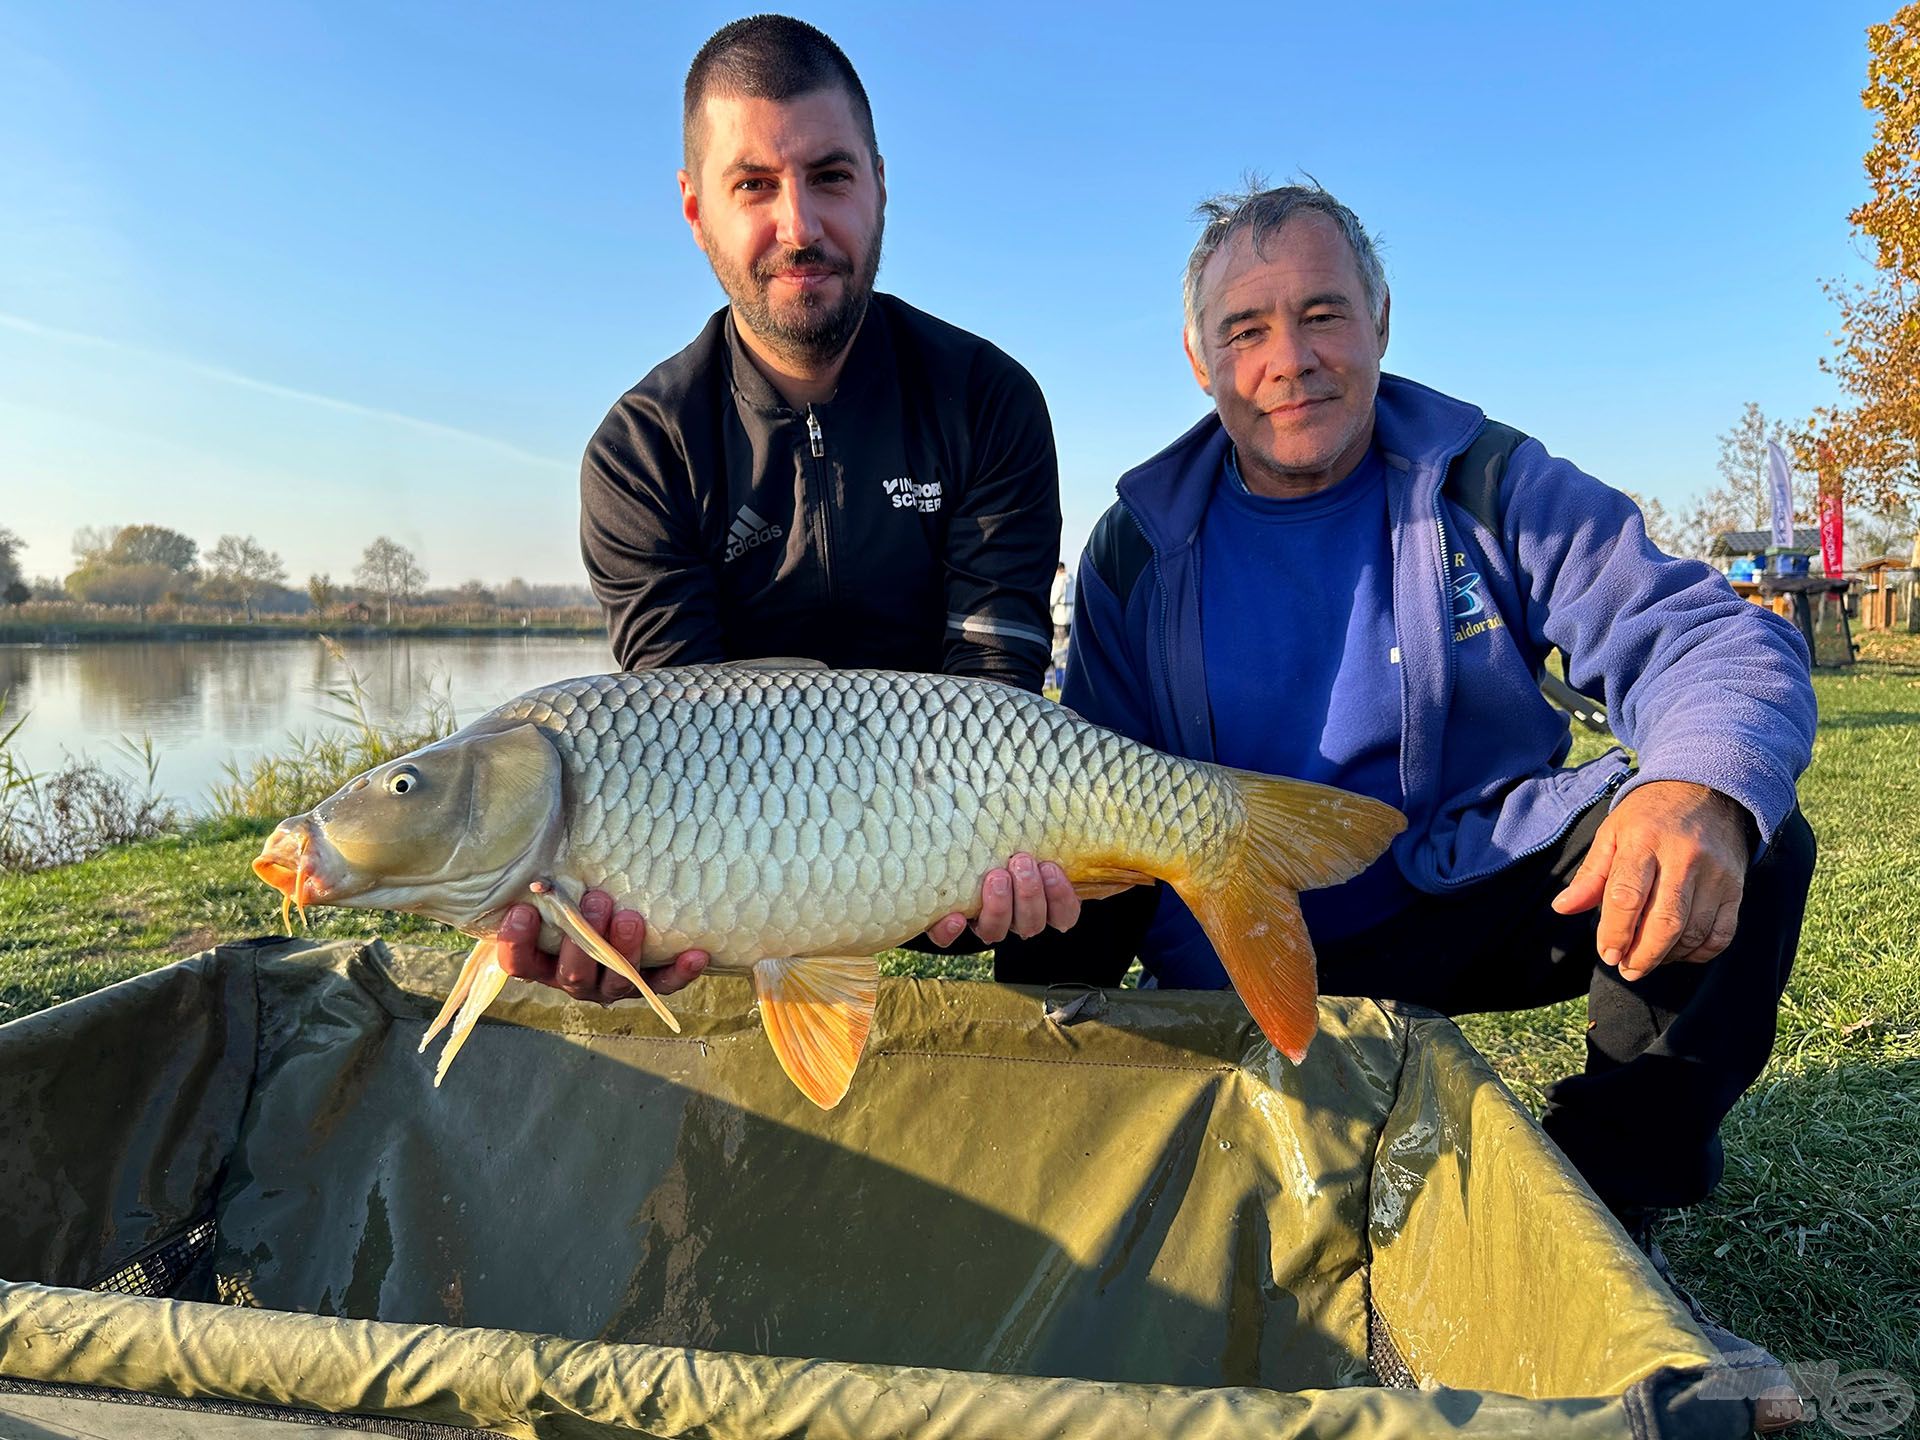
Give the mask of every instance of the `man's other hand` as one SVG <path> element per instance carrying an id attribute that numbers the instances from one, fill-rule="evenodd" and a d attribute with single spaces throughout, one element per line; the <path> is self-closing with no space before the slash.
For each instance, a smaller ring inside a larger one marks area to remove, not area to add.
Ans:
<path id="1" fill-rule="evenodd" d="M 1039 862 L 1023 852 L 1012 857 L 1006 867 L 990 871 L 983 879 L 979 912 L 971 927 L 981 941 L 991 946 L 1013 934 L 1028 939 L 1049 927 L 1065 932 L 1080 918 L 1081 902 L 1061 867 L 1053 862 Z M 968 917 L 956 911 L 935 922 L 927 931 L 928 939 L 939 945 L 951 945 L 968 926 Z"/>
<path id="2" fill-rule="evenodd" d="M 637 996 L 638 992 L 629 981 L 602 965 L 570 938 L 564 940 L 557 955 L 536 949 L 542 921 L 532 905 L 520 904 L 511 907 L 498 935 L 498 963 L 508 974 L 562 990 L 575 998 L 605 1004 Z M 624 956 L 637 964 L 647 934 L 644 918 L 628 909 L 615 913 L 612 897 L 600 890 L 587 890 L 579 907 L 590 926 Z M 703 951 L 689 949 L 668 964 L 641 971 L 657 994 L 669 995 L 683 988 L 704 971 L 710 957 Z"/>
<path id="3" fill-rule="evenodd" d="M 1601 825 L 1579 871 L 1551 904 L 1561 914 L 1576 914 L 1600 905 L 1596 943 L 1601 959 L 1628 981 L 1640 979 L 1666 960 L 1703 963 L 1722 953 L 1734 936 L 1751 851 L 1749 814 L 1738 802 L 1703 785 L 1680 781 L 1652 781 L 1628 793 Z"/>

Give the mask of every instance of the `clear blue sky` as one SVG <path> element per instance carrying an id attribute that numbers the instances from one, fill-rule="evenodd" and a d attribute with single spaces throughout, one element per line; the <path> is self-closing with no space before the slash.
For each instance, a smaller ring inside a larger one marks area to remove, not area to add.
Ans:
<path id="1" fill-rule="evenodd" d="M 701 40 L 741 10 L 698 4 L 0 3 L 0 523 L 25 538 L 28 574 L 65 574 L 77 526 L 145 522 L 180 528 L 208 547 L 221 532 L 251 533 L 284 557 L 296 585 L 316 569 L 346 579 L 368 540 L 385 532 L 418 550 L 433 581 L 578 580 L 576 465 L 584 441 L 617 395 L 692 336 L 722 298 L 677 214 L 680 81 Z M 997 342 L 1036 374 L 1056 419 L 1070 560 L 1125 469 L 1163 445 L 1205 409 L 1179 350 L 1178 284 L 1196 200 L 1256 168 L 1273 179 L 1308 170 L 1359 212 L 1382 239 L 1394 300 L 1390 368 L 1475 401 L 1611 482 L 1674 503 L 1713 479 L 1716 439 L 1749 400 L 1790 419 L 1833 396 L 1817 365 L 1834 320 L 1820 278 L 1862 272 L 1844 218 L 1862 194 L 1864 30 L 1893 6 L 1821 5 L 997 5 L 817 4 L 798 9 L 847 49 L 872 97 L 891 192 L 882 287 Z"/>

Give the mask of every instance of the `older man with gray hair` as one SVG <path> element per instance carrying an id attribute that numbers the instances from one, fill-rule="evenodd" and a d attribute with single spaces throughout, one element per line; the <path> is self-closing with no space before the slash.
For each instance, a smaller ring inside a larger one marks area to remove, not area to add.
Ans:
<path id="1" fill-rule="evenodd" d="M 1324 990 L 1417 1002 L 1450 1013 L 1535 1006 L 1588 995 L 1588 1064 L 1553 1088 L 1543 1124 L 1601 1196 L 1630 1225 L 1708 1195 L 1722 1172 L 1719 1123 L 1767 1061 L 1809 885 L 1815 842 L 1796 806 L 1796 779 L 1809 761 L 1815 714 L 1804 643 L 1789 624 L 1738 597 L 1710 566 L 1665 555 L 1649 542 L 1635 503 L 1474 406 L 1380 370 L 1389 339 L 1390 295 L 1374 244 L 1355 215 L 1319 186 L 1284 186 L 1209 200 L 1186 274 L 1186 354 L 1214 412 L 1118 483 L 1118 501 L 1097 524 L 1081 566 L 1064 700 L 1090 719 L 1182 755 L 1337 785 L 1402 807 L 1410 824 L 1388 855 L 1350 883 L 1303 897 Z M 1165 886 L 1090 905 L 1075 931 L 1001 947 L 1001 979 L 1114 984 L 1135 952 L 1158 986 L 1224 986 L 1227 978 L 1192 917 Z M 1623 749 L 1569 768 L 1570 725 L 1538 689 L 1556 647 L 1575 687 L 1604 696 Z"/>

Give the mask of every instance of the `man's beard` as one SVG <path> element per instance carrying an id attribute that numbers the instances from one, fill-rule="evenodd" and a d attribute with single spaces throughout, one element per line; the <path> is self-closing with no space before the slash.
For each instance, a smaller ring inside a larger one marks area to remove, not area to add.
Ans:
<path id="1" fill-rule="evenodd" d="M 717 247 L 709 243 L 706 250 L 715 274 L 740 320 L 785 362 L 815 366 L 833 360 L 846 348 L 859 328 L 869 302 L 880 263 L 884 223 L 884 216 L 877 220 L 862 268 L 857 275 L 847 260 L 816 245 L 765 257 L 744 271 L 722 260 Z M 798 266 L 823 266 L 844 278 L 840 298 L 833 303 L 820 296 L 800 292 L 777 311 L 768 300 L 775 274 Z"/>

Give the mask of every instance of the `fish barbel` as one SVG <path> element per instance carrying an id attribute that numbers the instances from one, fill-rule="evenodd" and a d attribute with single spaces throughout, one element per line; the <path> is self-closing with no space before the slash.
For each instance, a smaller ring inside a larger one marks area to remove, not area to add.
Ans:
<path id="1" fill-rule="evenodd" d="M 1392 806 L 1331 788 L 1173 757 L 1094 725 L 1044 698 L 995 682 L 945 676 L 757 662 L 583 677 L 522 694 L 449 737 L 366 772 L 306 814 L 283 821 L 252 868 L 291 902 L 405 910 L 442 920 L 479 939 L 421 1048 L 451 1021 L 435 1084 L 505 981 L 493 938 L 512 903 L 531 902 L 543 917 L 542 949 L 556 949 L 563 934 L 636 985 L 669 1028 L 678 1024 L 635 966 L 596 934 L 577 909 L 582 893 L 597 886 L 647 918 L 644 967 L 696 948 L 710 953 L 710 970 L 750 974 L 768 1036 L 785 1071 L 813 1102 L 829 1108 L 845 1095 L 871 1023 L 879 973 L 873 957 L 955 911 L 976 913 L 983 875 L 1020 851 L 1055 860 L 1084 898 L 1162 879 L 1190 905 L 1263 1033 L 1298 1062 L 1315 1028 L 1315 963 L 1296 895 L 1358 875 L 1405 825 Z"/>

